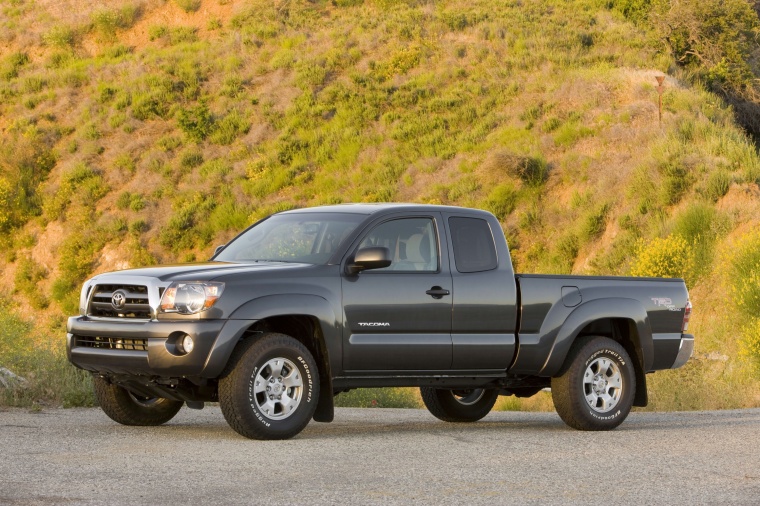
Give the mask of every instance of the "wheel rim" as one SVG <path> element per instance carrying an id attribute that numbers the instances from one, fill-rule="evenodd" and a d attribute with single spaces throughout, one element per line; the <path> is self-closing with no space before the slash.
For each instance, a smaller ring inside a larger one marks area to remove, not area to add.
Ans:
<path id="1" fill-rule="evenodd" d="M 287 418 L 295 412 L 300 403 L 303 391 L 303 379 L 296 365 L 291 361 L 281 357 L 268 360 L 258 371 L 254 378 L 252 402 L 264 417 L 273 420 L 281 420 Z"/>
<path id="2" fill-rule="evenodd" d="M 463 405 L 472 405 L 478 402 L 485 394 L 485 389 L 473 389 L 469 390 L 453 390 L 452 394 L 455 400 L 459 403 Z"/>
<path id="3" fill-rule="evenodd" d="M 621 398 L 623 390 L 623 381 L 621 371 L 617 364 L 611 359 L 605 357 L 601 357 L 594 360 L 588 365 L 584 374 L 583 383 L 585 398 L 590 408 L 599 413 L 605 413 L 614 409 L 618 404 Z"/>

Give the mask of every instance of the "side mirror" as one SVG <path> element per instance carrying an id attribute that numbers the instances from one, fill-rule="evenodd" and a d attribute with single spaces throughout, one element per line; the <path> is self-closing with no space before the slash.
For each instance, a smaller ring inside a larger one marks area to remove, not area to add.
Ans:
<path id="1" fill-rule="evenodd" d="M 216 257 L 226 246 L 226 244 L 224 244 L 216 247 L 212 256 L 212 258 Z"/>
<path id="2" fill-rule="evenodd" d="M 364 270 L 383 268 L 390 266 L 392 262 L 390 250 L 385 247 L 369 247 L 361 249 L 357 252 L 353 262 L 348 264 L 347 269 L 348 274 L 354 275 Z"/>

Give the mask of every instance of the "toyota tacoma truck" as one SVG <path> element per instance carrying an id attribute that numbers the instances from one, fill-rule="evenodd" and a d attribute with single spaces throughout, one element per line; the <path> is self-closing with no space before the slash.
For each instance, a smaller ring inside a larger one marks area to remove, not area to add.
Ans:
<path id="1" fill-rule="evenodd" d="M 489 413 L 499 395 L 531 396 L 549 387 L 557 413 L 569 426 L 582 430 L 611 430 L 623 422 L 633 406 L 647 405 L 646 373 L 683 366 L 693 353 L 694 337 L 686 333 L 692 306 L 683 279 L 668 279 L 514 274 L 507 242 L 496 217 L 485 211 L 455 207 L 404 204 L 350 204 L 294 210 L 275 214 L 259 221 L 217 250 L 210 262 L 152 267 L 100 274 L 83 283 L 79 316 L 68 318 L 67 351 L 71 363 L 93 374 L 95 394 L 103 411 L 116 422 L 128 425 L 157 425 L 167 422 L 184 406 L 199 409 L 207 402 L 218 402 L 229 425 L 242 436 L 257 439 L 286 439 L 298 434 L 311 421 L 332 422 L 335 396 L 350 389 L 372 387 L 420 387 L 423 403 L 435 417 L 448 422 L 475 422 Z"/>

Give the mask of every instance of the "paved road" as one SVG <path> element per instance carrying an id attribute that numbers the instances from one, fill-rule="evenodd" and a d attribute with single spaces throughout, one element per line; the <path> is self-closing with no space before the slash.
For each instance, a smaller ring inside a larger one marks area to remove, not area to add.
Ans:
<path id="1" fill-rule="evenodd" d="M 444 424 L 422 410 L 370 409 L 338 409 L 333 424 L 312 423 L 296 439 L 264 443 L 244 439 L 228 428 L 217 406 L 198 411 L 183 409 L 173 421 L 159 428 L 119 427 L 97 409 L 48 410 L 37 414 L 21 410 L 0 410 L 0 504 L 22 505 L 53 504 L 298 504 L 468 504 L 565 504 L 760 505 L 760 410 L 683 413 L 634 413 L 618 430 L 607 433 L 582 433 L 567 428 L 554 413 L 495 412 L 474 425 Z"/>

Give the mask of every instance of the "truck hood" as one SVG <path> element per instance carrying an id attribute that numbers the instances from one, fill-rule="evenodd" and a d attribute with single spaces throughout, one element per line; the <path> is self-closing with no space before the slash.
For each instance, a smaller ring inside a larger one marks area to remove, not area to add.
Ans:
<path id="1" fill-rule="evenodd" d="M 89 281 L 102 281 L 110 276 L 132 276 L 154 278 L 164 281 L 208 281 L 230 275 L 237 275 L 254 271 L 267 272 L 298 268 L 312 267 L 312 264 L 276 262 L 231 263 L 227 262 L 206 262 L 200 263 L 168 265 L 117 271 L 96 275 Z"/>

